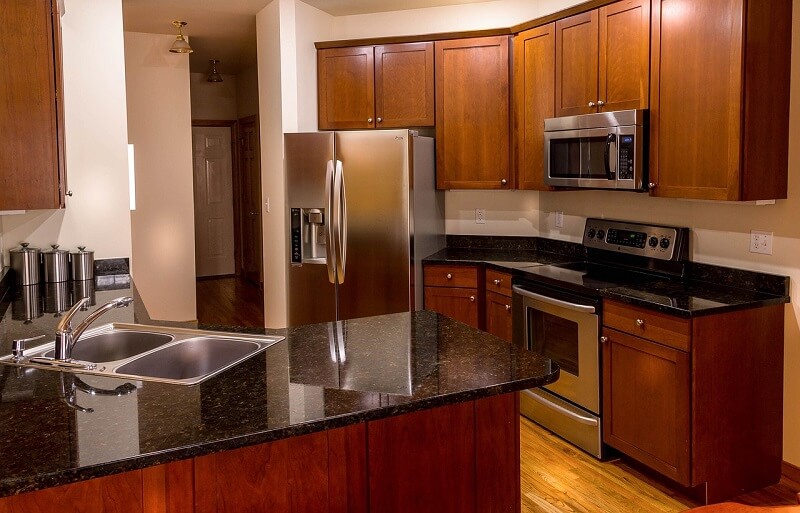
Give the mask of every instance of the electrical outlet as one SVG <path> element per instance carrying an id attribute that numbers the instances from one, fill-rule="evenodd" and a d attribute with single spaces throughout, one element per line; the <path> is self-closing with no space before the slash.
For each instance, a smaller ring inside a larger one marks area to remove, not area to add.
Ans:
<path id="1" fill-rule="evenodd" d="M 564 220 L 563 213 L 564 212 L 558 211 L 556 212 L 555 213 L 555 227 L 559 228 L 563 228 L 564 224 Z"/>
<path id="2" fill-rule="evenodd" d="M 751 231 L 750 250 L 751 253 L 759 253 L 761 254 L 772 255 L 773 239 L 773 232 Z"/>
<path id="3" fill-rule="evenodd" d="M 475 223 L 478 224 L 485 224 L 486 222 L 486 213 L 485 209 L 475 209 Z"/>

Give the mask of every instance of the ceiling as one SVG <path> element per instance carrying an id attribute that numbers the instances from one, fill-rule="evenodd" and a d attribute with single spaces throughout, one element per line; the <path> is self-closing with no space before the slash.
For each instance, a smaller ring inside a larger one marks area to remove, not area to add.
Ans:
<path id="1" fill-rule="evenodd" d="M 187 36 L 194 51 L 190 56 L 190 67 L 192 72 L 209 72 L 209 59 L 219 59 L 218 72 L 225 74 L 236 74 L 256 63 L 256 32 L 255 15 L 273 0 L 123 0 L 124 29 L 128 31 L 161 34 L 176 34 L 172 20 L 182 20 L 188 23 L 183 32 Z M 480 2 L 489 0 L 303 0 L 304 2 L 332 15 L 337 16 Z"/>

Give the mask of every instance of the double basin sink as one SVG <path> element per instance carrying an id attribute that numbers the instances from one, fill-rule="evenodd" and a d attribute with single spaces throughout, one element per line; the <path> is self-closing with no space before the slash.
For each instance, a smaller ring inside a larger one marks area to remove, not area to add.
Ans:
<path id="1" fill-rule="evenodd" d="M 10 365 L 76 372 L 113 377 L 188 385 L 198 384 L 260 352 L 283 339 L 283 337 L 222 333 L 187 329 L 114 323 L 87 330 L 76 343 L 72 351 L 72 359 L 97 364 L 94 368 L 79 369 L 73 368 L 67 369 L 52 365 L 41 364 L 36 361 L 39 357 L 52 358 L 54 354 L 54 343 L 46 344 L 27 350 L 23 358 L 15 358 L 11 355 L 0 357 L 0 363 Z"/>

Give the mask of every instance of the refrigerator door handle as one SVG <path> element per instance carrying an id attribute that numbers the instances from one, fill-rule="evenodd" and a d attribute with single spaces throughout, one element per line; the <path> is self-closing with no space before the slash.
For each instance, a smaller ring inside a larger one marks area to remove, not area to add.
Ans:
<path id="1" fill-rule="evenodd" d="M 336 257 L 336 271 L 338 283 L 340 284 L 344 283 L 346 266 L 347 228 L 346 194 L 345 189 L 343 163 L 337 159 L 335 169 L 334 194 L 334 199 L 338 204 L 336 224 L 337 247 L 338 253 Z"/>
<path id="2" fill-rule="evenodd" d="M 333 161 L 329 160 L 327 163 L 325 189 L 326 207 L 325 218 L 326 256 L 326 260 L 329 283 L 336 284 L 336 251 L 333 225 L 335 221 L 334 210 L 333 186 L 335 170 Z"/>

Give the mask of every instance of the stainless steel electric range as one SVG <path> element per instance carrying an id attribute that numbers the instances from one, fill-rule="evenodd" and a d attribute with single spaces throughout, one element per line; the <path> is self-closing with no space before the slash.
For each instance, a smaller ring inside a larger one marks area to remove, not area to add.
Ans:
<path id="1" fill-rule="evenodd" d="M 689 251 L 689 229 L 591 218 L 586 221 L 583 240 L 587 256 L 585 261 L 526 268 L 523 275 L 515 278 L 513 284 L 513 315 L 514 343 L 556 361 L 562 370 L 559 380 L 543 389 L 525 390 L 521 396 L 521 413 L 600 459 L 604 456 L 602 437 L 601 365 L 600 331 L 602 311 L 601 291 L 615 287 L 666 280 L 682 280 Z"/>

